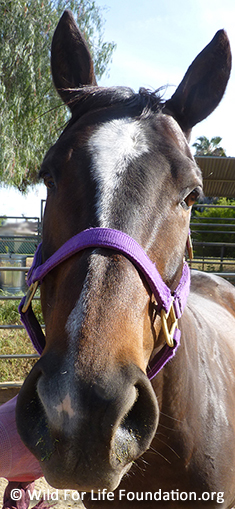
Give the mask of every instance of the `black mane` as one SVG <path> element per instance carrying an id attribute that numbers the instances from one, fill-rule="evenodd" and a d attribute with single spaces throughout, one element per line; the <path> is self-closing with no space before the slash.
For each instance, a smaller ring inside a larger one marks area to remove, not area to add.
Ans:
<path id="1" fill-rule="evenodd" d="M 138 93 L 135 93 L 130 87 L 95 87 L 86 86 L 77 90 L 72 89 L 70 99 L 67 104 L 72 111 L 72 118 L 69 125 L 84 115 L 84 114 L 106 109 L 119 109 L 125 111 L 125 114 L 134 116 L 138 116 L 152 112 L 157 113 L 161 111 L 165 103 L 162 99 L 160 92 L 161 88 L 155 91 L 151 91 L 145 88 L 140 88 Z"/>

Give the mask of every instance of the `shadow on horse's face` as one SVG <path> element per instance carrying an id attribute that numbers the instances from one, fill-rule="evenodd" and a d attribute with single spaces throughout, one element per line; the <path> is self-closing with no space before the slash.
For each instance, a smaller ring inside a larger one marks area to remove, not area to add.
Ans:
<path id="1" fill-rule="evenodd" d="M 216 106 L 223 94 L 230 71 L 223 62 L 228 58 L 229 47 L 225 33 L 221 30 L 191 67 L 190 76 L 186 76 L 171 99 L 165 103 L 155 94 L 142 90 L 137 94 L 126 88 L 100 89 L 96 85 L 89 53 L 70 13 L 66 12 L 58 25 L 52 44 L 52 67 L 54 82 L 63 100 L 71 106 L 72 118 L 64 132 L 45 157 L 41 172 L 48 189 L 43 235 L 43 255 L 46 260 L 66 241 L 82 230 L 91 227 L 113 228 L 128 233 L 142 246 L 156 265 L 164 281 L 174 290 L 180 278 L 190 218 L 190 210 L 201 189 L 201 175 L 190 152 L 185 136 L 194 124 L 209 114 Z M 150 290 L 138 271 L 129 260 L 114 251 L 100 248 L 86 250 L 71 257 L 48 274 L 41 287 L 42 306 L 46 327 L 46 346 L 42 356 L 27 378 L 19 397 L 17 416 L 18 428 L 24 442 L 40 461 L 48 481 L 54 486 L 88 490 L 103 488 L 114 489 L 133 462 L 149 447 L 157 428 L 159 413 L 157 400 L 146 374 L 147 367 L 153 353 L 161 345 L 160 320 L 153 312 Z M 205 94 L 207 78 L 211 79 L 209 95 Z M 209 78 L 206 68 L 215 55 Z M 226 47 L 222 56 L 220 46 Z M 77 89 L 82 84 L 88 86 Z"/>

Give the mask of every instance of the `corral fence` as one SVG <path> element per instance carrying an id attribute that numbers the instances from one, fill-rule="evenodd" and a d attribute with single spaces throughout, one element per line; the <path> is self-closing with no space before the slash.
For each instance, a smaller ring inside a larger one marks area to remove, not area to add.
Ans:
<path id="1" fill-rule="evenodd" d="M 0 216 L 0 287 L 1 289 L 13 294 L 25 289 L 25 270 L 26 264 L 30 264 L 30 257 L 32 260 L 37 246 L 41 240 L 41 220 L 37 217 L 22 217 L 12 216 L 10 217 Z"/>
<path id="2" fill-rule="evenodd" d="M 32 262 L 35 251 L 41 239 L 41 227 L 42 221 L 37 217 L 0 216 L 0 301 L 20 301 L 26 289 L 26 276 Z M 23 382 L 0 382 L 0 404 L 6 401 L 18 393 L 20 387 Z M 9 355 L 1 354 L 0 361 L 6 361 L 14 359 L 34 359 L 39 356 L 36 354 L 16 354 Z M 14 330 L 24 329 L 23 325 L 0 323 L 0 330 Z M 39 300 L 39 296 L 35 296 L 33 300 Z"/>
<path id="3" fill-rule="evenodd" d="M 223 208 L 234 210 L 234 217 L 225 218 L 219 215 L 207 217 L 202 217 L 192 214 L 191 228 L 194 250 L 194 259 L 190 262 L 191 267 L 208 272 L 221 275 L 235 284 L 235 206 L 231 206 L 208 204 L 195 205 L 193 209 L 201 211 L 212 208 L 218 210 Z M 25 278 L 31 264 L 36 247 L 41 240 L 41 222 L 39 218 L 26 218 L 12 217 L 8 218 L 0 216 L 0 286 L 4 291 L 0 296 L 0 301 L 15 300 L 20 300 L 21 296 L 17 292 L 21 291 L 22 296 L 25 289 Z M 19 390 L 22 382 L 9 382 L 0 382 L 0 404 L 14 396 Z M 23 359 L 35 359 L 40 356 L 36 354 L 22 354 L 4 355 L 0 355 L 0 360 Z M 23 329 L 23 325 L 0 324 L 0 330 Z M 33 299 L 39 299 L 38 295 Z M 17 230 L 17 234 L 13 232 Z"/>
<path id="4" fill-rule="evenodd" d="M 191 268 L 197 268 L 203 271 L 217 273 L 235 284 L 235 205 L 196 204 L 193 208 L 191 223 L 191 232 L 194 250 L 194 258 L 191 263 Z M 195 214 L 195 211 L 205 212 L 204 216 Z"/>

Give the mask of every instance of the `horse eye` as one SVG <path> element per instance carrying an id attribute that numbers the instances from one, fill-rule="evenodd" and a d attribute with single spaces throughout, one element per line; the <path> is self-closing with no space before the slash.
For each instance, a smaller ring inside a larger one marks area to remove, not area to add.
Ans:
<path id="1" fill-rule="evenodd" d="M 195 188 L 181 203 L 182 207 L 187 210 L 197 201 L 200 196 L 201 192 L 201 189 L 199 188 Z"/>
<path id="2" fill-rule="evenodd" d="M 43 175 L 43 178 L 45 186 L 49 189 L 53 188 L 55 184 L 53 179 L 49 173 L 47 173 Z"/>

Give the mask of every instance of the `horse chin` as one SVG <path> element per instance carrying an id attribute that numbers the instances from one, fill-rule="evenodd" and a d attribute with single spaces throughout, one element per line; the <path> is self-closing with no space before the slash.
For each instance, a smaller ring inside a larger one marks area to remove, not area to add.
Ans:
<path id="1" fill-rule="evenodd" d="M 52 468 L 52 464 L 40 464 L 45 478 L 50 485 L 57 489 L 67 489 L 72 490 L 83 491 L 87 493 L 93 492 L 95 493 L 101 490 L 113 491 L 117 489 L 123 477 L 130 469 L 133 463 L 127 465 L 119 472 L 115 471 L 109 472 L 100 472 L 97 476 L 97 472 L 95 472 L 94 479 L 89 471 L 89 478 L 85 473 L 85 477 L 80 471 L 76 476 L 76 472 L 71 473 L 62 469 L 59 473 L 57 468 Z"/>
<path id="2" fill-rule="evenodd" d="M 87 450 L 78 452 L 78 448 L 74 446 L 74 450 L 63 438 L 63 446 L 59 447 L 57 441 L 57 447 L 44 461 L 40 461 L 40 465 L 47 482 L 54 487 L 60 489 L 66 489 L 89 492 L 97 492 L 104 489 L 108 491 L 114 491 L 120 483 L 123 477 L 131 468 L 133 461 L 125 462 L 121 460 L 121 456 L 125 456 L 124 447 L 121 453 L 121 446 L 119 452 L 119 458 L 117 461 L 116 453 L 111 452 L 108 459 L 101 452 L 97 454 L 97 462 L 90 453 L 88 445 Z"/>

